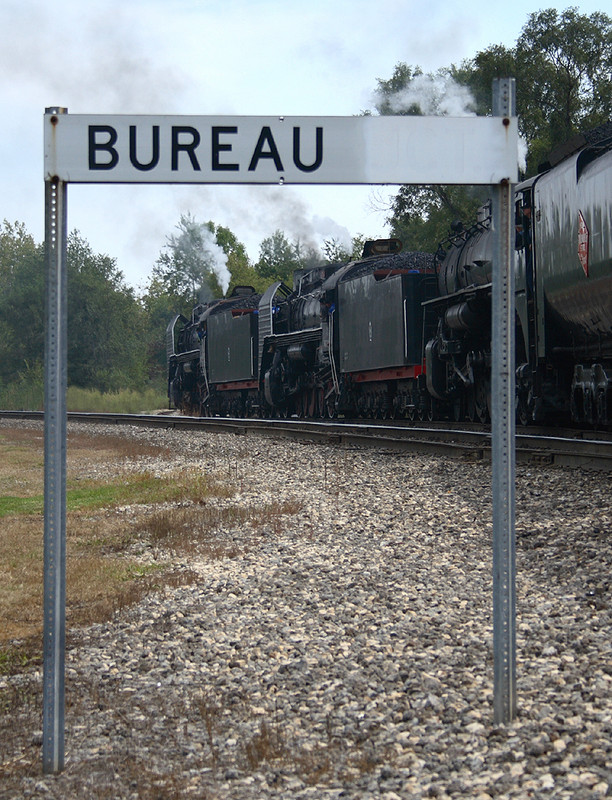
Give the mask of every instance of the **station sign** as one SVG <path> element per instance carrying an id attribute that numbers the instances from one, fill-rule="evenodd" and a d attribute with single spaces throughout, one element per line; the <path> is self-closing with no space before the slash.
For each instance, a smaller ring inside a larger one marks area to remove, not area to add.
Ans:
<path id="1" fill-rule="evenodd" d="M 57 113 L 45 113 L 44 168 L 45 180 L 59 179 L 68 183 L 305 184 L 490 184 L 517 180 L 517 118 L 487 117 L 301 117 L 76 115 Z"/>

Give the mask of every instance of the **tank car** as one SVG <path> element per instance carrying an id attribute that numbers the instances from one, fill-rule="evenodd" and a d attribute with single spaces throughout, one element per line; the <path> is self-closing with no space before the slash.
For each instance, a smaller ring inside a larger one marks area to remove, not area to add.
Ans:
<path id="1" fill-rule="evenodd" d="M 612 128 L 611 122 L 575 139 L 555 151 L 541 173 L 517 186 L 515 198 L 516 248 L 516 340 L 517 411 L 520 422 L 567 419 L 606 427 L 612 423 Z M 431 395 L 452 406 L 456 415 L 487 420 L 490 406 L 490 370 L 491 222 L 490 207 L 484 206 L 476 223 L 465 230 L 458 225 L 436 255 L 440 297 L 427 304 L 425 312 L 437 315 L 437 334 L 426 343 L 427 383 Z"/>

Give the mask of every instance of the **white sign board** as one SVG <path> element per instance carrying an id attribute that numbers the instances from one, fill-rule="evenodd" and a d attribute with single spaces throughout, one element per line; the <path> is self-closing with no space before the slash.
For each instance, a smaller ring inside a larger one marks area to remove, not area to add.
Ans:
<path id="1" fill-rule="evenodd" d="M 517 181 L 517 118 L 496 117 L 296 117 L 77 115 L 45 113 L 44 169 L 46 181 L 56 178 L 68 183 L 359 184 L 496 184 L 505 179 Z"/>

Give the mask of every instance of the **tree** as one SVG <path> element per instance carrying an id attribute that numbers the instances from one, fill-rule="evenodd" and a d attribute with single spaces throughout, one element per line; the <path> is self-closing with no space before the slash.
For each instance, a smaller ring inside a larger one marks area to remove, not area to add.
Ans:
<path id="1" fill-rule="evenodd" d="M 208 227 L 215 236 L 217 242 L 227 256 L 227 267 L 231 276 L 228 291 L 228 296 L 237 285 L 252 286 L 257 291 L 262 293 L 270 282 L 260 276 L 250 262 L 245 246 L 241 243 L 229 228 L 209 222 Z"/>
<path id="2" fill-rule="evenodd" d="M 416 251 L 434 252 L 440 242 L 447 238 L 451 223 L 458 220 L 463 221 L 472 220 L 479 206 L 487 199 L 487 189 L 480 187 L 450 186 L 407 186 L 401 186 L 393 201 L 389 220 L 391 235 L 401 240 L 405 250 Z"/>
<path id="3" fill-rule="evenodd" d="M 323 244 L 323 253 L 327 262 L 332 263 L 346 262 L 350 260 L 355 260 L 361 258 L 366 240 L 366 237 L 362 235 L 352 237 L 350 249 L 334 238 L 326 239 Z"/>
<path id="4" fill-rule="evenodd" d="M 212 223 L 199 223 L 189 214 L 183 214 L 177 226 L 178 234 L 168 235 L 165 251 L 161 253 L 153 269 L 153 277 L 165 284 L 171 293 L 194 306 L 198 302 L 206 302 L 216 297 L 221 297 L 228 288 L 231 276 L 227 267 L 227 255 L 217 241 Z"/>
<path id="5" fill-rule="evenodd" d="M 303 268 L 307 262 L 300 256 L 300 248 L 299 243 L 291 243 L 282 231 L 276 230 L 271 236 L 264 239 L 260 246 L 259 260 L 255 266 L 256 272 L 269 283 L 279 280 L 291 286 L 293 281 L 292 277 L 294 270 Z"/>
<path id="6" fill-rule="evenodd" d="M 381 114 L 446 113 L 456 100 L 466 99 L 468 89 L 472 98 L 464 104 L 465 110 L 483 115 L 491 113 L 492 79 L 503 77 L 516 77 L 519 130 L 527 150 L 524 177 L 536 174 L 552 149 L 578 133 L 608 121 L 612 116 L 612 19 L 601 12 L 583 16 L 574 6 L 560 13 L 553 8 L 530 14 L 514 48 L 492 45 L 458 66 L 453 66 L 425 76 L 419 67 L 397 64 L 390 79 L 378 81 L 376 110 Z M 389 220 L 393 233 L 403 239 L 405 247 L 431 250 L 436 248 L 435 238 L 456 217 L 470 218 L 483 197 L 482 191 L 455 187 L 401 187 L 393 203 Z"/>
<path id="7" fill-rule="evenodd" d="M 387 222 L 391 225 L 391 235 L 403 241 L 404 249 L 413 250 L 435 251 L 439 242 L 447 236 L 450 225 L 455 219 L 469 219 L 486 197 L 476 188 L 438 185 L 424 186 L 405 186 L 400 188 L 392 204 Z M 378 80 L 376 110 L 381 114 L 398 114 L 412 116 L 424 114 L 446 116 L 473 115 L 476 104 L 467 87 L 456 80 L 452 69 L 442 69 L 436 73 L 424 74 L 420 68 L 401 63 L 396 65 L 392 77 L 388 80 Z"/>
<path id="8" fill-rule="evenodd" d="M 530 14 L 514 48 L 508 49 L 500 45 L 491 46 L 478 54 L 456 71 L 457 77 L 470 87 L 477 101 L 479 113 L 489 113 L 491 106 L 491 82 L 494 77 L 515 77 L 517 88 L 517 109 L 520 132 L 527 145 L 526 177 L 535 174 L 552 149 L 578 133 L 608 121 L 612 115 L 612 19 L 602 12 L 596 12 L 588 16 L 580 14 L 574 6 L 560 13 L 553 8 Z"/>
<path id="9" fill-rule="evenodd" d="M 125 285 L 123 275 L 117 268 L 114 260 L 104 255 L 96 255 L 76 231 L 68 237 L 67 251 L 68 294 L 67 298 L 68 334 L 68 384 L 108 391 L 124 388 L 142 388 L 147 379 L 142 306 L 136 300 L 133 290 Z M 22 225 L 5 223 L 0 230 L 0 382 L 5 386 L 19 382 L 21 375 L 35 376 L 41 382 L 44 349 L 45 279 L 44 245 L 37 245 Z"/>
<path id="10" fill-rule="evenodd" d="M 124 388 L 141 389 L 147 381 L 145 329 L 142 309 L 131 288 L 126 286 L 123 275 L 117 268 L 115 260 L 105 255 L 94 254 L 89 244 L 74 230 L 68 238 L 67 249 L 68 296 L 68 384 L 87 388 L 94 388 L 103 392 L 114 391 Z"/>
<path id="11" fill-rule="evenodd" d="M 5 385 L 15 381 L 25 370 L 42 369 L 44 344 L 44 286 L 45 282 L 44 251 L 42 245 L 37 245 L 22 223 L 11 224 L 5 220 L 0 229 L 0 384 Z"/>

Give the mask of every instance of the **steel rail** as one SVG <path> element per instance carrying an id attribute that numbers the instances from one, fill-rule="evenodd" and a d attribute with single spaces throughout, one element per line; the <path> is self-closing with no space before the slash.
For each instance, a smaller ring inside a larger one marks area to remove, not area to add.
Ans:
<path id="1" fill-rule="evenodd" d="M 352 447 L 362 447 L 436 455 L 468 461 L 491 461 L 491 432 L 485 429 L 453 429 L 427 425 L 405 425 L 367 421 L 360 422 L 326 421 L 310 421 L 298 419 L 250 419 L 222 417 L 193 417 L 174 414 L 128 414 L 85 412 L 68 412 L 68 420 L 72 422 L 113 425 L 134 425 L 182 430 L 202 430 L 246 436 L 253 433 Z M 608 434 L 591 431 L 564 431 L 559 435 L 548 432 L 528 433 L 523 430 L 516 432 L 515 445 L 517 463 L 535 466 L 557 466 L 612 471 L 612 440 Z M 43 411 L 0 411 L 0 419 L 44 419 Z"/>

